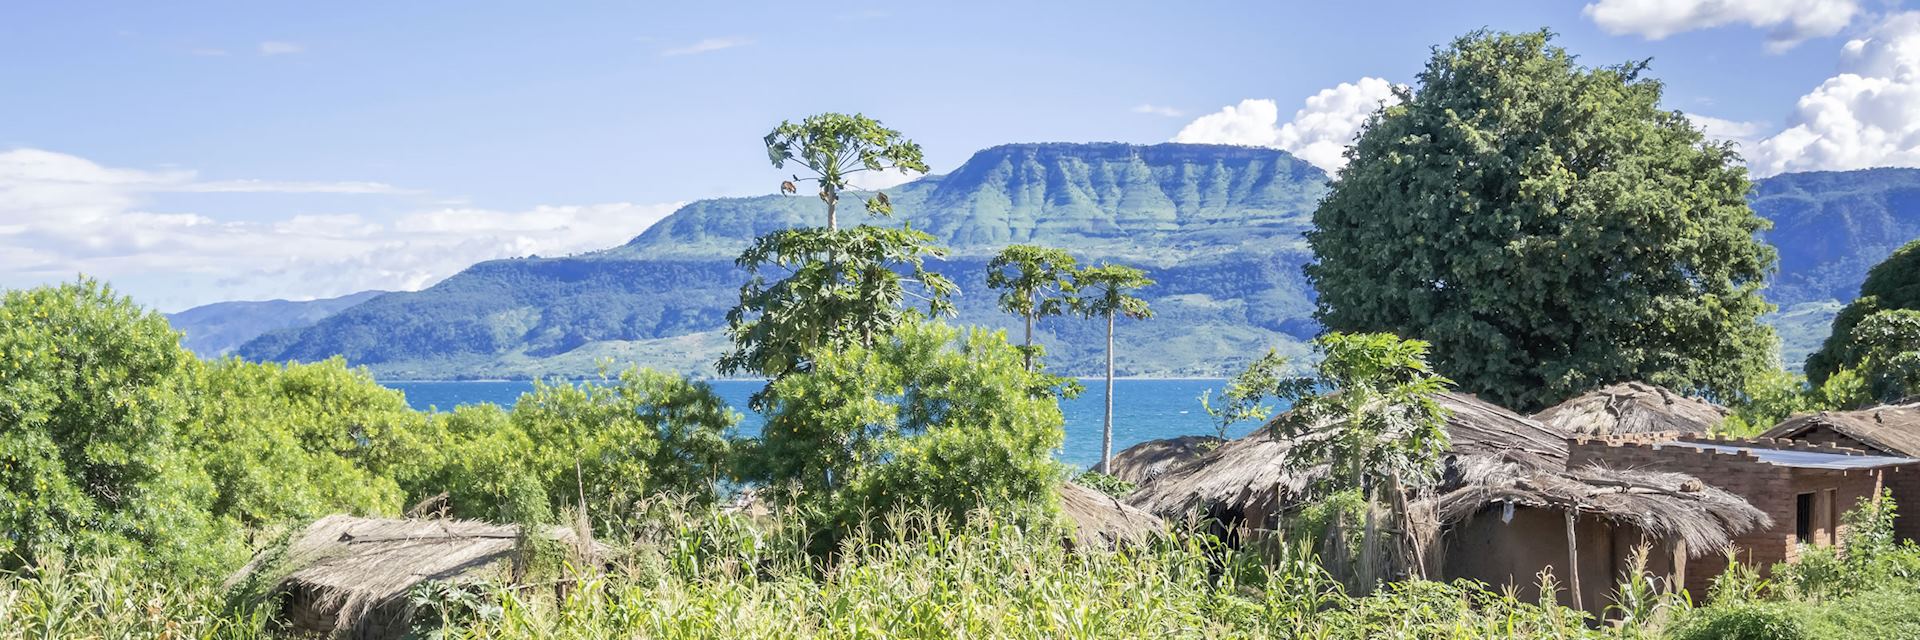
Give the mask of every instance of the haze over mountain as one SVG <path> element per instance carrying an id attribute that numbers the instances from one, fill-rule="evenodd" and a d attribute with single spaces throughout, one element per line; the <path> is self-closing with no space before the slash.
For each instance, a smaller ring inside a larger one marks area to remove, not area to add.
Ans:
<path id="1" fill-rule="evenodd" d="M 961 285 L 958 322 L 1013 327 L 995 308 L 983 274 L 987 258 L 1010 242 L 1063 246 L 1085 261 L 1111 260 L 1148 268 L 1159 284 L 1143 292 L 1159 315 L 1149 321 L 1120 324 L 1118 369 L 1130 375 L 1224 375 L 1273 346 L 1296 354 L 1313 331 L 1312 294 L 1298 268 L 1310 258 L 1302 237 L 1328 178 L 1324 172 L 1281 150 L 1220 145 L 1008 144 L 979 152 L 952 172 L 889 189 L 897 214 L 890 222 L 928 231 L 952 250 L 936 267 Z M 483 378 L 589 374 L 601 359 L 707 374 L 727 342 L 720 331 L 743 278 L 731 261 L 754 236 L 782 228 L 820 224 L 825 211 L 812 197 L 761 196 L 692 202 L 622 246 L 577 256 L 486 261 L 425 290 L 381 296 L 310 325 L 271 332 L 238 348 L 243 357 L 266 360 L 316 360 L 340 354 L 386 378 Z M 1810 344 L 1824 337 L 1834 299 L 1850 299 L 1865 270 L 1907 239 L 1920 235 L 1920 169 L 1877 170 L 1783 175 L 1760 182 L 1753 201 L 1757 212 L 1777 222 L 1767 238 L 1781 247 L 1781 272 L 1769 297 L 1779 303 L 1788 364 L 1797 366 Z M 1090 374 L 1100 365 L 1100 328 L 1092 321 L 1061 317 L 1041 323 L 1041 337 L 1056 370 Z"/>
<path id="2" fill-rule="evenodd" d="M 172 326 L 183 333 L 182 345 L 205 359 L 224 356 L 245 342 L 272 331 L 309 326 L 325 318 L 386 292 L 382 291 L 363 291 L 339 297 L 306 301 L 273 300 L 267 301 L 238 301 L 209 304 L 166 315 Z"/>

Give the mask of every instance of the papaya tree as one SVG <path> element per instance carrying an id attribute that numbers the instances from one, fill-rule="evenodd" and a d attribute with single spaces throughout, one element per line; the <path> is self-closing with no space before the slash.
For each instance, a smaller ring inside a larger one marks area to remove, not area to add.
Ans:
<path id="1" fill-rule="evenodd" d="M 813 182 L 818 188 L 818 196 L 827 206 L 826 229 L 837 229 L 837 206 L 842 192 L 850 188 L 850 177 L 860 172 L 893 170 L 905 173 L 927 174 L 928 169 L 920 146 L 897 131 L 861 114 L 824 113 L 807 117 L 799 123 L 784 121 L 764 138 L 770 161 L 775 168 L 785 168 L 788 163 L 799 164 L 812 174 L 805 177 L 796 174 L 779 186 L 783 195 L 796 193 L 800 183 Z M 866 210 L 873 215 L 891 215 L 892 207 L 884 192 L 876 192 L 866 202 Z"/>
<path id="2" fill-rule="evenodd" d="M 1001 291 L 998 300 L 999 308 L 1004 312 L 1021 317 L 1024 322 L 1023 362 L 1028 370 L 1033 370 L 1036 349 L 1034 342 L 1034 329 L 1037 320 L 1062 314 L 1071 301 L 1075 259 L 1062 249 L 1016 244 L 1004 248 L 988 265 L 987 286 Z"/>
<path id="3" fill-rule="evenodd" d="M 1105 474 L 1109 473 L 1112 456 L 1114 415 L 1113 406 L 1115 368 L 1114 341 L 1116 318 L 1146 319 L 1152 316 L 1152 310 L 1144 299 L 1134 296 L 1134 292 L 1156 283 L 1141 270 L 1121 265 L 1103 264 L 1074 272 L 1071 288 L 1082 293 L 1073 298 L 1072 307 L 1086 318 L 1104 318 L 1106 326 L 1105 401 L 1101 458 L 1095 471 Z"/>

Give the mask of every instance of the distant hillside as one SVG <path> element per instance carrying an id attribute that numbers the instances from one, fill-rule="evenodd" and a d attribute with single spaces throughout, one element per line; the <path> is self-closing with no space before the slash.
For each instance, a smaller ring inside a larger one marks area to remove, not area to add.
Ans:
<path id="1" fill-rule="evenodd" d="M 1159 317 L 1119 327 L 1119 370 L 1132 375 L 1221 375 L 1231 373 L 1272 345 L 1297 354 L 1316 328 L 1310 317 L 1313 297 L 1298 268 L 1310 258 L 1302 237 L 1328 179 L 1324 173 L 1280 150 L 1214 145 L 1010 144 L 981 151 L 952 172 L 889 189 L 898 214 L 891 222 L 929 231 L 953 251 L 935 266 L 962 284 L 959 322 L 1013 328 L 984 285 L 984 260 L 1010 242 L 1029 242 L 1066 248 L 1086 261 L 1113 260 L 1147 267 L 1161 283 L 1145 292 Z M 825 215 L 816 198 L 766 196 L 695 201 L 618 248 L 567 258 L 483 262 L 424 291 L 383 296 L 310 325 L 268 333 L 238 349 L 245 358 L 314 360 L 340 354 L 388 378 L 486 378 L 584 374 L 603 359 L 704 373 L 727 344 L 720 330 L 742 279 L 731 261 L 752 237 L 782 228 L 818 224 Z M 1920 170 L 1878 170 L 1780 175 L 1757 184 L 1754 209 L 1776 223 L 1766 238 L 1780 247 L 1781 271 L 1768 296 L 1784 308 L 1769 320 L 1780 326 L 1790 365 L 1824 338 L 1834 301 L 1851 299 L 1866 269 L 1920 233 Z M 1099 371 L 1101 338 L 1094 322 L 1055 318 L 1040 326 L 1051 363 L 1069 373 Z"/>
<path id="2" fill-rule="evenodd" d="M 951 259 L 936 265 L 962 285 L 960 322 L 1010 327 L 984 284 L 984 260 L 1009 242 L 1034 242 L 1067 248 L 1087 260 L 1116 260 L 1150 267 L 1161 284 L 1146 292 L 1161 317 L 1121 326 L 1120 370 L 1139 375 L 1202 375 L 1229 372 L 1272 345 L 1295 345 L 1311 332 L 1311 296 L 1298 269 L 1307 256 L 1301 235 L 1328 179 L 1323 172 L 1283 151 L 1218 145 L 1024 144 L 983 150 L 953 172 L 888 190 L 898 214 L 890 222 L 927 230 L 953 250 Z M 383 376 L 418 378 L 511 377 L 589 372 L 601 356 L 659 366 L 696 364 L 705 373 L 726 342 L 717 334 L 743 280 L 731 260 L 758 233 L 819 222 L 825 213 L 815 198 L 768 196 L 695 201 L 619 248 L 567 258 L 483 262 L 424 291 L 386 296 L 308 327 L 269 334 L 241 348 L 242 356 L 268 360 L 310 360 L 341 354 Z M 1041 327 L 1053 362 L 1069 371 L 1093 372 L 1098 362 L 1094 322 L 1059 319 Z"/>
<path id="3" fill-rule="evenodd" d="M 242 301 L 214 303 L 167 315 L 169 321 L 175 329 L 184 332 L 183 345 L 201 357 L 212 358 L 225 355 L 244 343 L 271 331 L 306 327 L 326 317 L 385 293 L 381 291 L 364 291 L 335 298 L 307 301 Z"/>

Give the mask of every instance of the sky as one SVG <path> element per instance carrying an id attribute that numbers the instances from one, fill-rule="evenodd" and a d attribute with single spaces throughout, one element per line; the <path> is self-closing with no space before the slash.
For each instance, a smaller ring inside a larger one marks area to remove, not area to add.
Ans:
<path id="1" fill-rule="evenodd" d="M 1754 174 L 1920 165 L 1920 9 L 1878 0 L 1633 0 L 1397 2 L 1009 2 L 925 3 L 371 2 L 22 0 L 0 4 L 0 288 L 64 282 L 85 274 L 164 312 L 222 300 L 332 297 L 366 289 L 422 289 L 482 259 L 579 253 L 621 244 L 687 200 L 772 193 L 783 175 L 768 165 L 761 137 L 780 121 L 827 111 L 863 112 L 921 142 L 935 173 L 947 172 L 984 147 L 1013 142 L 1207 142 L 1280 147 L 1331 170 L 1364 117 L 1417 75 L 1435 47 L 1476 29 L 1549 30 L 1586 65 L 1652 59 L 1651 74 L 1666 83 L 1665 107 L 1685 112 L 1710 134 L 1739 142 Z"/>

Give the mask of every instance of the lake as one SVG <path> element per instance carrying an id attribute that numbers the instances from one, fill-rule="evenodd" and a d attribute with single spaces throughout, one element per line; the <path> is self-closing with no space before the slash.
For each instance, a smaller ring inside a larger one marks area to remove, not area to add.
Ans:
<path id="1" fill-rule="evenodd" d="M 1114 452 L 1143 441 L 1182 435 L 1215 433 L 1215 429 L 1202 409 L 1197 398 L 1204 390 L 1224 388 L 1225 380 L 1159 379 L 1116 380 L 1115 407 Z M 460 404 L 487 403 L 510 406 L 533 385 L 525 381 L 443 382 L 392 382 L 382 383 L 403 392 L 415 409 L 449 409 Z M 1101 379 L 1082 380 L 1087 390 L 1077 398 L 1063 402 L 1066 442 L 1058 457 L 1065 463 L 1087 468 L 1098 461 L 1104 410 L 1104 385 Z M 763 421 L 746 407 L 748 397 L 764 385 L 756 381 L 714 381 L 714 390 L 744 415 L 740 428 L 742 435 L 757 435 Z M 1242 424 L 1228 434 L 1237 437 L 1255 428 L 1253 424 Z"/>

